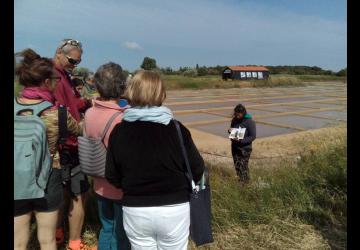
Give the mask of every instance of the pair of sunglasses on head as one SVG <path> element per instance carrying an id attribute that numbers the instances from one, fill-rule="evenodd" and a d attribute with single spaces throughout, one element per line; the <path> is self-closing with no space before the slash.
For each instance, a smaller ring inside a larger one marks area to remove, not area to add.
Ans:
<path id="1" fill-rule="evenodd" d="M 82 49 L 82 45 L 81 42 L 77 41 L 78 40 L 68 39 L 70 40 L 65 40 L 61 47 L 59 48 L 62 49 L 67 45 L 69 45 L 77 47 L 80 49 Z M 67 55 L 65 55 L 69 63 L 73 65 L 78 65 L 81 61 L 81 59 L 77 60 L 74 59 Z"/>

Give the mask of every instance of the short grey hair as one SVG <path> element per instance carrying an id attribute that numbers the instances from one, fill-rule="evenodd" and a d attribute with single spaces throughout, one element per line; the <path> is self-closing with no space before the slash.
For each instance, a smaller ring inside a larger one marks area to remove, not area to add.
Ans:
<path id="1" fill-rule="evenodd" d="M 121 65 L 111 62 L 109 62 L 100 66 L 97 70 L 94 76 L 94 80 L 95 86 L 100 95 L 100 97 L 106 100 L 120 98 L 124 93 L 126 85 L 125 80 L 126 80 Z"/>
<path id="2" fill-rule="evenodd" d="M 83 53 L 82 46 L 81 42 L 78 41 L 74 39 L 63 39 L 57 48 L 57 50 L 60 50 L 66 54 L 68 54 L 71 50 L 76 49 L 77 49 L 82 53 Z M 74 41 L 78 43 L 78 45 L 73 45 L 67 42 Z"/>

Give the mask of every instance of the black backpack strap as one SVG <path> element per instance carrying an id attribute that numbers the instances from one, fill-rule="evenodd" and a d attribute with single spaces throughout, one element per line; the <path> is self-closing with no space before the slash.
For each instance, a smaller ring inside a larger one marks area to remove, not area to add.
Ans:
<path id="1" fill-rule="evenodd" d="M 58 144 L 60 145 L 64 145 L 67 137 L 67 109 L 65 106 L 61 105 L 60 105 L 58 109 L 58 129 L 59 127 Z"/>
<path id="2" fill-rule="evenodd" d="M 179 123 L 177 120 L 173 119 L 174 122 L 176 127 L 178 136 L 180 143 L 180 145 L 182 152 L 183 157 L 185 161 L 185 164 L 187 169 L 186 174 L 186 176 L 189 182 L 192 192 L 197 192 L 195 183 L 193 179 L 192 171 L 191 170 L 189 161 L 187 153 L 185 147 L 181 130 Z"/>

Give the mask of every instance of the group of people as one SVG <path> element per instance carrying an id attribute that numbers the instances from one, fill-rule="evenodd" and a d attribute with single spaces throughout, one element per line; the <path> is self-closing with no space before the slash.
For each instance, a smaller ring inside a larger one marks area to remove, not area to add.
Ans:
<path id="1" fill-rule="evenodd" d="M 125 78 L 122 68 L 119 64 L 109 62 L 99 67 L 94 75 L 92 80 L 99 96 L 94 98 L 82 95 L 78 84 L 71 79 L 71 72 L 80 63 L 83 50 L 81 42 L 73 39 L 64 39 L 58 46 L 52 59 L 42 57 L 30 49 L 25 49 L 17 55 L 22 57 L 15 71 L 23 90 L 14 100 L 15 133 L 14 184 L 14 243 L 15 249 L 27 249 L 30 233 L 31 218 L 35 214 L 38 241 L 42 250 L 53 250 L 65 242 L 65 225 L 64 221 L 68 221 L 68 238 L 66 248 L 70 250 L 87 249 L 96 249 L 86 245 L 82 239 L 86 200 L 90 187 L 95 191 L 101 227 L 97 248 L 101 250 L 108 249 L 187 249 L 190 223 L 189 190 L 181 147 L 171 110 L 162 105 L 166 97 L 165 87 L 158 73 L 144 70 L 138 71 L 130 80 Z M 100 138 L 105 130 L 103 142 L 106 148 L 105 177 L 95 176 L 90 178 L 81 171 L 78 154 L 78 136 L 85 135 L 92 138 Z M 205 170 L 204 162 L 193 141 L 189 130 L 179 122 L 194 181 L 199 182 Z M 36 148 L 40 145 L 41 133 L 21 134 L 29 124 L 35 124 L 32 131 L 41 131 L 42 125 L 46 135 L 41 152 Z M 245 143 L 234 141 L 234 149 L 251 145 L 253 138 Z M 244 117 L 235 116 L 234 127 L 239 125 Z M 240 177 L 247 180 L 242 173 L 241 167 L 238 172 Z M 23 117 L 30 117 L 36 123 L 31 123 Z M 246 110 L 241 109 L 238 114 L 246 115 Z M 30 145 L 25 138 L 30 135 Z"/>
<path id="2" fill-rule="evenodd" d="M 90 75 L 86 77 L 82 77 L 72 76 L 71 79 L 72 83 L 75 88 L 80 94 L 83 98 L 90 99 L 96 95 L 96 91 L 92 81 L 93 76 L 91 75 Z"/>

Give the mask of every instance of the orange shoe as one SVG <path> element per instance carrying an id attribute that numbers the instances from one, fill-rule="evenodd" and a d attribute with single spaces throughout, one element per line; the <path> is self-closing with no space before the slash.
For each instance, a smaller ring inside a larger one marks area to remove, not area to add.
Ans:
<path id="1" fill-rule="evenodd" d="M 59 227 L 61 228 L 57 228 L 56 231 L 56 243 L 58 246 L 63 244 L 64 242 L 64 232 L 63 228 Z"/>
<path id="2" fill-rule="evenodd" d="M 67 250 L 97 250 L 97 246 L 89 246 L 84 243 L 80 240 L 76 241 L 70 241 L 67 247 Z"/>

